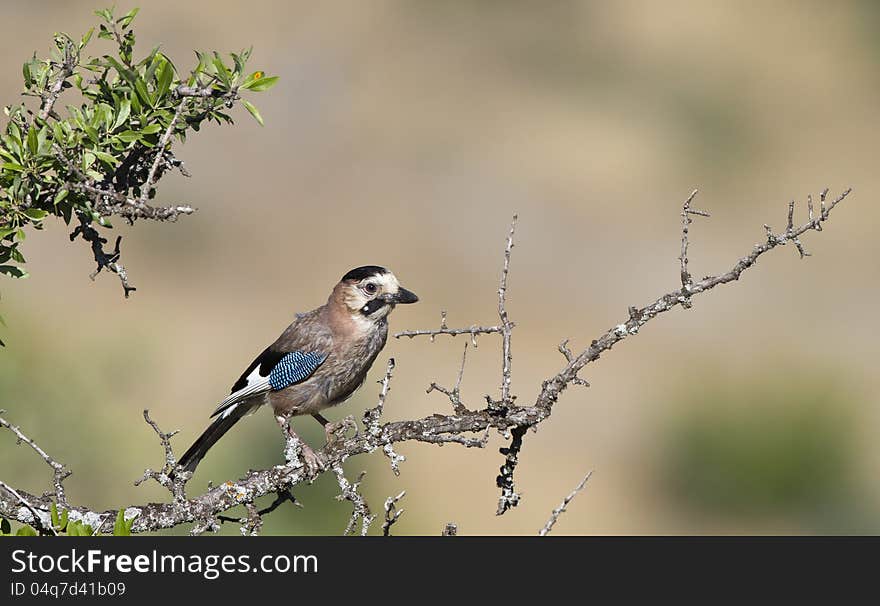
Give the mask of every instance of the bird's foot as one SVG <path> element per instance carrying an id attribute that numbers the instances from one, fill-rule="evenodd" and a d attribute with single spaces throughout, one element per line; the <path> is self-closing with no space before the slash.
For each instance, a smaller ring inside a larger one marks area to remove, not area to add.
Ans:
<path id="1" fill-rule="evenodd" d="M 305 467 L 308 475 L 314 477 L 327 468 L 319 454 L 314 451 L 305 441 L 294 432 L 290 422 L 290 417 L 286 417 L 279 415 L 275 417 L 282 429 L 286 444 L 285 449 L 285 458 L 289 465 L 294 461 L 301 462 Z"/>
<path id="2" fill-rule="evenodd" d="M 321 456 L 312 449 L 309 445 L 304 442 L 301 442 L 301 448 L 302 460 L 309 475 L 314 476 L 325 470 L 326 466 Z"/>

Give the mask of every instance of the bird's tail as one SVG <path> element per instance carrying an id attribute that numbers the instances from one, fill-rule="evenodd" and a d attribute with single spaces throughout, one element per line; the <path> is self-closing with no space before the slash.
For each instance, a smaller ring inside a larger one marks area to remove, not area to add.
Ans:
<path id="1" fill-rule="evenodd" d="M 211 447 L 239 420 L 253 411 L 254 406 L 247 402 L 242 402 L 227 409 L 222 415 L 217 417 L 181 457 L 178 462 L 178 469 L 189 472 L 193 472 Z"/>

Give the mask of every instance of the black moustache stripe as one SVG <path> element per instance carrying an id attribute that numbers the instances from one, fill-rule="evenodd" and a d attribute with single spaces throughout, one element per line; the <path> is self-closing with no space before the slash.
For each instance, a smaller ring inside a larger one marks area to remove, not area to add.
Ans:
<path id="1" fill-rule="evenodd" d="M 366 316 L 371 315 L 386 305 L 386 302 L 381 299 L 377 298 L 370 301 L 365 305 L 361 309 L 361 313 Z"/>

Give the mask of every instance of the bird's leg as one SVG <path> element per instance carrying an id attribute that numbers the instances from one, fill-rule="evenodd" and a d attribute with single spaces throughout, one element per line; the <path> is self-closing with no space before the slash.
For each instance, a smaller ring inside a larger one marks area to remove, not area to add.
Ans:
<path id="1" fill-rule="evenodd" d="M 336 423 L 331 422 L 319 413 L 313 413 L 312 416 L 322 425 L 325 435 L 326 444 L 330 444 L 338 427 Z"/>
<path id="2" fill-rule="evenodd" d="M 286 441 L 285 458 L 289 462 L 296 458 L 296 450 L 301 452 L 303 461 L 310 475 L 314 475 L 323 470 L 324 466 L 316 452 L 301 438 L 294 432 L 291 422 L 292 415 L 277 415 L 275 418 L 282 430 Z"/>
<path id="3" fill-rule="evenodd" d="M 352 416 L 349 416 L 338 422 L 331 422 L 318 413 L 313 413 L 313 417 L 322 425 L 325 433 L 326 443 L 330 444 L 341 436 L 337 435 L 340 429 L 343 430 L 341 437 L 344 439 L 345 430 L 349 428 L 353 428 L 357 434 L 357 426 Z"/>

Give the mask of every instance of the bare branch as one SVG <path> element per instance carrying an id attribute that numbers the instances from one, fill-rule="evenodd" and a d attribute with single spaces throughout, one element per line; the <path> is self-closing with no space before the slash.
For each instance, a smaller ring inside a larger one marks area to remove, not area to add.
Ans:
<path id="1" fill-rule="evenodd" d="M 511 251 L 514 245 L 513 239 L 517 218 L 514 214 L 505 246 L 503 265 L 498 293 L 499 297 L 498 306 L 498 311 L 502 329 L 502 377 L 500 389 L 501 393 L 500 406 L 507 407 L 512 406 L 514 398 L 510 395 L 512 358 L 511 347 L 511 338 L 513 326 L 509 319 L 506 307 L 506 300 Z"/>
<path id="2" fill-rule="evenodd" d="M 138 486 L 147 480 L 152 479 L 162 486 L 169 490 L 176 501 L 183 501 L 185 498 L 184 485 L 192 475 L 188 472 L 174 473 L 177 462 L 169 440 L 180 431 L 176 430 L 165 434 L 149 416 L 149 410 L 145 409 L 142 414 L 145 420 L 155 432 L 159 438 L 165 453 L 165 461 L 162 469 L 157 471 L 147 468 L 144 472 L 143 477 L 135 481 L 135 486 Z"/>
<path id="3" fill-rule="evenodd" d="M 558 347 L 559 352 L 564 356 L 567 362 L 572 362 L 575 356 L 568 346 L 569 339 L 564 339 Z M 573 383 L 584 387 L 590 387 L 589 382 L 579 377 L 575 376 L 572 380 Z"/>
<path id="4" fill-rule="evenodd" d="M 42 514 L 24 497 L 15 490 L 0 479 L 0 487 L 15 497 L 20 504 L 29 512 L 30 517 L 19 515 L 15 518 L 20 522 L 32 525 L 42 534 L 49 534 L 57 536 L 57 532 L 49 521 L 42 519 L 47 514 Z"/>
<path id="5" fill-rule="evenodd" d="M 467 349 L 468 343 L 465 342 L 461 365 L 456 382 L 452 390 L 450 390 L 432 381 L 425 393 L 430 393 L 433 391 L 437 391 L 447 396 L 451 403 L 455 414 L 461 414 L 467 411 L 467 407 L 462 403 L 460 395 L 460 388 L 462 380 L 466 361 Z"/>
<path id="6" fill-rule="evenodd" d="M 397 509 L 396 506 L 399 501 L 405 496 L 406 492 L 405 490 L 399 493 L 396 497 L 388 497 L 385 502 L 384 507 L 384 521 L 382 526 L 383 536 L 390 536 L 390 529 L 398 520 L 400 516 L 404 513 L 404 509 Z"/>
<path id="7" fill-rule="evenodd" d="M 67 500 L 63 484 L 64 480 L 73 473 L 67 469 L 65 465 L 55 460 L 33 440 L 24 434 L 18 426 L 13 425 L 3 417 L 0 417 L 0 426 L 10 430 L 16 437 L 18 443 L 25 443 L 39 455 L 47 465 L 52 468 L 53 474 L 53 484 L 54 492 L 52 493 L 58 505 L 67 506 Z M 0 414 L 6 413 L 4 410 L 0 410 Z"/>
<path id="8" fill-rule="evenodd" d="M 499 326 L 479 326 L 475 325 L 467 328 L 454 328 L 442 327 L 438 329 L 431 329 L 413 330 L 397 332 L 393 336 L 396 338 L 406 337 L 411 338 L 418 336 L 430 336 L 432 341 L 436 336 L 443 335 L 455 336 L 462 335 L 471 335 L 472 339 L 472 344 L 476 347 L 476 336 L 484 334 L 499 334 L 503 332 L 503 327 Z"/>
<path id="9" fill-rule="evenodd" d="M 340 498 L 352 502 L 353 510 L 347 531 L 355 531 L 359 518 L 363 535 L 374 518 L 359 491 L 360 476 L 355 483 L 349 483 L 342 471 L 342 463 L 352 457 L 382 449 L 386 454 L 393 452 L 392 445 L 412 441 L 440 444 L 452 443 L 470 447 L 484 447 L 491 431 L 500 431 L 511 443 L 500 451 L 506 457 L 496 480 L 501 492 L 497 513 L 503 513 L 516 505 L 520 498 L 513 481 L 513 472 L 518 462 L 524 433 L 549 418 L 561 393 L 571 384 L 585 384 L 577 376 L 581 370 L 626 337 L 636 334 L 650 320 L 717 286 L 734 282 L 764 254 L 789 242 L 797 246 L 798 239 L 809 230 L 820 231 L 831 212 L 851 191 L 847 190 L 829 202 L 825 191 L 820 195 L 818 213 L 813 206 L 811 197 L 807 200 L 809 220 L 800 226 L 794 226 L 794 212 L 790 205 L 785 231 L 781 235 L 769 230 L 764 239 L 726 272 L 695 281 L 687 274 L 681 287 L 669 292 L 640 308 L 630 306 L 626 320 L 608 330 L 575 355 L 564 340 L 558 347 L 566 363 L 559 372 L 545 381 L 531 406 L 503 406 L 504 400 L 489 403 L 483 410 L 470 410 L 461 403 L 458 393 L 466 359 L 464 354 L 454 389 L 434 388 L 453 400 L 453 415 L 435 414 L 417 419 L 382 423 L 381 419 L 390 386 L 393 361 L 389 361 L 376 407 L 366 412 L 364 418 L 365 431 L 351 435 L 345 431 L 337 432 L 316 456 L 326 464 L 317 467 L 303 464 L 300 459 L 308 447 L 291 432 L 285 434 L 285 463 L 268 469 L 250 472 L 236 481 L 228 481 L 193 498 L 176 498 L 170 503 L 152 503 L 126 508 L 126 516 L 135 518 L 131 531 L 137 533 L 158 530 L 195 522 L 194 533 L 217 529 L 218 515 L 242 504 L 248 509 L 243 524 L 249 532 L 258 529 L 257 517 L 263 514 L 253 506 L 256 499 L 269 494 L 280 494 L 329 470 L 335 474 L 342 493 Z M 17 520 L 19 512 L 46 520 L 53 502 L 52 495 L 36 496 L 0 483 L 0 514 Z M 68 510 L 73 518 L 88 520 L 98 532 L 111 532 L 117 509 L 101 512 L 70 505 Z M 441 331 L 410 331 L 416 334 L 450 334 L 443 315 Z M 511 245 L 512 229 L 505 250 L 505 268 Z M 171 438 L 154 427 L 161 440 Z M 173 456 L 166 451 L 166 468 Z M 688 208 L 685 217 L 699 212 Z M 505 276 L 500 291 L 507 291 Z M 513 399 L 508 388 L 508 405 Z"/>
<path id="10" fill-rule="evenodd" d="M 95 209 L 104 216 L 120 216 L 127 220 L 144 219 L 159 221 L 175 221 L 182 215 L 191 215 L 197 210 L 189 205 L 182 205 L 163 207 L 154 207 L 138 199 L 132 199 L 119 192 L 98 187 L 90 183 L 67 183 L 68 188 L 92 194 L 95 196 Z"/>
<path id="11" fill-rule="evenodd" d="M 352 503 L 353 509 L 350 520 L 343 534 L 346 535 L 353 533 L 356 527 L 358 518 L 361 518 L 361 536 L 366 536 L 368 532 L 369 528 L 375 517 L 371 512 L 369 507 L 366 501 L 359 491 L 360 485 L 366 473 L 362 471 L 355 483 L 350 483 L 345 476 L 341 464 L 337 463 L 332 466 L 332 470 L 336 476 L 342 494 L 336 497 L 339 500 L 347 500 Z"/>
<path id="12" fill-rule="evenodd" d="M 126 269 L 119 261 L 121 254 L 120 248 L 122 236 L 117 236 L 113 253 L 108 254 L 102 246 L 107 243 L 107 239 L 102 237 L 84 218 L 80 217 L 80 223 L 70 235 L 71 242 L 80 234 L 84 240 L 90 242 L 94 258 L 98 266 L 90 275 L 90 279 L 94 281 L 98 274 L 105 268 L 118 275 L 124 291 L 125 298 L 129 297 L 130 293 L 138 289 L 129 283 Z"/>
<path id="13" fill-rule="evenodd" d="M 65 41 L 64 55 L 55 78 L 50 87 L 41 95 L 43 102 L 40 111 L 38 115 L 40 120 L 46 121 L 52 113 L 55 104 L 64 88 L 65 83 L 68 78 L 73 75 L 74 70 L 79 61 L 78 51 L 75 43 L 68 38 Z"/>
<path id="14" fill-rule="evenodd" d="M 592 341 L 590 346 L 576 356 L 558 373 L 543 383 L 542 389 L 536 400 L 536 407 L 549 409 L 557 400 L 562 391 L 573 382 L 579 371 L 586 365 L 599 359 L 602 353 L 611 349 L 614 345 L 628 336 L 637 334 L 642 326 L 655 317 L 687 301 L 692 297 L 721 285 L 737 281 L 744 272 L 755 264 L 759 257 L 777 247 L 794 241 L 809 230 L 821 231 L 822 225 L 828 218 L 832 210 L 849 195 L 852 189 L 848 188 L 826 207 L 825 201 L 827 190 L 820 197 L 822 208 L 820 215 L 787 233 L 782 235 L 775 235 L 768 227 L 766 241 L 755 245 L 751 253 L 739 259 L 730 271 L 714 276 L 708 276 L 699 281 L 692 283 L 687 289 L 683 288 L 667 293 L 642 308 L 630 308 L 629 319 L 611 328 L 599 338 Z"/>
<path id="15" fill-rule="evenodd" d="M 384 406 L 390 387 L 390 383 L 395 366 L 395 362 L 393 358 L 389 358 L 384 379 L 380 381 L 381 387 L 378 402 L 376 407 L 367 410 L 364 414 L 363 421 L 367 432 L 375 438 L 381 435 L 382 429 L 379 424 L 379 420 L 384 411 Z M 394 450 L 393 446 L 390 442 L 384 444 L 382 449 L 385 455 L 389 458 L 391 467 L 396 477 L 400 475 L 399 463 L 406 461 L 405 456 L 399 454 Z"/>
<path id="16" fill-rule="evenodd" d="M 554 509 L 550 517 L 545 525 L 539 532 L 539 536 L 546 536 L 552 529 L 561 514 L 565 512 L 568 505 L 584 487 L 592 475 L 593 471 L 591 470 L 567 497 L 565 497 L 560 506 Z"/>
<path id="17" fill-rule="evenodd" d="M 683 291 L 687 292 L 692 284 L 692 278 L 688 268 L 688 252 L 689 242 L 688 238 L 689 226 L 692 222 L 691 215 L 697 215 L 707 217 L 711 216 L 707 212 L 689 208 L 691 203 L 699 191 L 695 189 L 690 195 L 685 202 L 681 213 L 682 221 L 682 227 L 681 250 L 679 259 L 681 266 L 680 274 L 682 287 Z M 690 304 L 689 297 L 686 297 L 682 304 L 683 308 L 689 308 Z"/>

